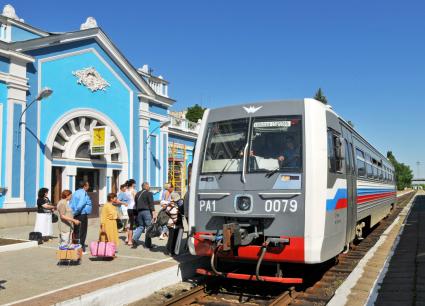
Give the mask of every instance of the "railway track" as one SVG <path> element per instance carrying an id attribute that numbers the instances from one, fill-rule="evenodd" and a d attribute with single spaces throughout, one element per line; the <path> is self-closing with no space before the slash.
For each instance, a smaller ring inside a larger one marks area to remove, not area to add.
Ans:
<path id="1" fill-rule="evenodd" d="M 171 299 L 164 304 L 167 305 L 179 306 L 188 305 L 265 305 L 271 306 L 302 305 L 326 305 L 333 296 L 336 290 L 344 281 L 368 251 L 379 239 L 382 234 L 398 215 L 404 207 L 414 195 L 414 193 L 410 193 L 399 198 L 396 206 L 390 215 L 370 231 L 364 239 L 355 243 L 347 254 L 340 254 L 336 259 L 323 264 L 307 277 L 305 284 L 295 287 L 273 285 L 256 282 L 255 283 L 242 281 L 238 283 L 220 278 L 215 278 L 211 281 L 197 286 L 190 290 Z"/>

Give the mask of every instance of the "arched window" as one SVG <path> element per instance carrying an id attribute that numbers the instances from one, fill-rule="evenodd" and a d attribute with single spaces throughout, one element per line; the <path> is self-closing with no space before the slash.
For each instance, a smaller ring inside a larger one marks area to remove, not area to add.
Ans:
<path id="1" fill-rule="evenodd" d="M 99 159 L 102 157 L 99 155 L 91 155 L 90 153 L 90 149 L 89 142 L 83 142 L 78 148 L 76 152 L 76 158 L 89 159 Z"/>

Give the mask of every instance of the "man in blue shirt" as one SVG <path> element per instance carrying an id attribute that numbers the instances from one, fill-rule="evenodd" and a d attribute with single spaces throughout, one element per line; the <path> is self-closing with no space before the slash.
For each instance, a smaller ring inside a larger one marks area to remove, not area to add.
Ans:
<path id="1" fill-rule="evenodd" d="M 80 225 L 75 227 L 74 231 L 75 237 L 80 239 L 80 244 L 81 242 L 83 252 L 86 252 L 85 242 L 87 234 L 88 220 L 88 216 L 92 211 L 92 203 L 90 198 L 87 193 L 87 191 L 89 188 L 89 182 L 80 182 L 79 186 L 80 188 L 73 193 L 71 200 L 69 204 L 73 212 L 74 218 L 80 221 Z"/>

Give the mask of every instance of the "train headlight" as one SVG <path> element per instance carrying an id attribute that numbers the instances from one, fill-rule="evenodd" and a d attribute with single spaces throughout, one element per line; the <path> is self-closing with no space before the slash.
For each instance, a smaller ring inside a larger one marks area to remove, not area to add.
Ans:
<path id="1" fill-rule="evenodd" d="M 237 203 L 236 203 L 238 211 L 249 211 L 251 208 L 251 198 L 247 196 L 241 196 L 237 198 Z"/>

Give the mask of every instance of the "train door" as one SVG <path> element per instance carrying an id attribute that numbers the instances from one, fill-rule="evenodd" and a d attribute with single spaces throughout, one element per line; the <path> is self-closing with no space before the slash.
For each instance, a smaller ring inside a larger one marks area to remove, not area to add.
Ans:
<path id="1" fill-rule="evenodd" d="M 346 244 L 350 243 L 355 237 L 355 230 L 357 218 L 356 195 L 356 175 L 354 161 L 353 157 L 354 155 L 353 151 L 353 147 L 351 143 L 351 139 L 344 139 L 345 151 L 345 164 L 347 184 L 347 219 L 346 240 Z"/>

